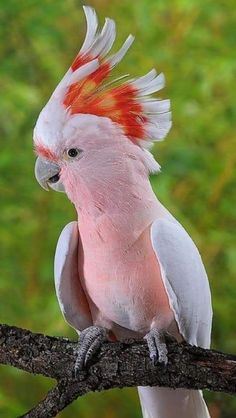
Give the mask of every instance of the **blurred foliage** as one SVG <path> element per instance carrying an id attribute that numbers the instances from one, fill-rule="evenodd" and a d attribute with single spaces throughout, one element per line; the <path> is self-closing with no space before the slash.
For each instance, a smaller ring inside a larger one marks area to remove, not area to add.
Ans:
<path id="1" fill-rule="evenodd" d="M 101 19 L 107 15 L 116 19 L 118 27 L 118 45 L 131 31 L 136 37 L 136 43 L 118 70 L 120 74 L 142 75 L 154 66 L 167 75 L 166 96 L 172 99 L 174 126 L 167 140 L 155 147 L 154 152 L 163 169 L 163 174 L 152 178 L 153 186 L 159 198 L 185 226 L 198 244 L 208 271 L 212 290 L 214 310 L 213 347 L 228 352 L 236 352 L 235 313 L 236 289 L 235 281 L 236 269 L 236 197 L 235 188 L 236 138 L 235 131 L 236 107 L 234 102 L 236 70 L 235 50 L 236 34 L 236 15 L 235 0 L 140 0 L 135 2 L 128 0 L 91 0 L 90 4 L 96 8 Z M 77 52 L 84 36 L 85 24 L 80 1 L 73 0 L 9 0 L 1 3 L 0 12 L 1 99 L 0 104 L 0 130 L 1 134 L 0 173 L 1 208 L 0 213 L 1 261 L 0 284 L 1 293 L 0 310 L 0 321 L 55 335 L 76 336 L 63 321 L 55 296 L 53 280 L 53 258 L 56 241 L 63 226 L 75 217 L 74 209 L 64 195 L 43 192 L 34 179 L 34 156 L 32 150 L 32 131 L 37 115 Z M 0 367 L 0 417 L 9 418 L 17 416 L 34 405 L 54 383 L 48 379 L 32 376 L 8 367 Z M 136 393 L 133 388 L 86 396 L 61 413 L 60 417 L 103 418 L 130 418 L 141 417 Z M 234 418 L 236 414 L 236 400 L 228 395 L 205 393 L 214 418 Z"/>

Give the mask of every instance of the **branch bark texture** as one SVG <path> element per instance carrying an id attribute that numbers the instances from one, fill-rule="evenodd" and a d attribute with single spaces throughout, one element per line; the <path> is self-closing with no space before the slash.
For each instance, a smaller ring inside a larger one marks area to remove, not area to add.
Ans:
<path id="1" fill-rule="evenodd" d="M 117 387 L 146 386 L 161 386 L 177 388 L 206 389 L 236 394 L 236 356 L 215 351 L 191 346 L 185 343 L 179 344 L 171 340 L 167 342 L 168 348 L 168 366 L 158 364 L 154 366 L 149 358 L 146 342 L 142 340 L 111 343 L 104 343 L 100 351 L 87 368 L 78 379 L 74 378 L 73 373 L 76 355 L 77 343 L 66 339 L 46 336 L 8 325 L 0 325 L 0 363 L 10 365 L 30 373 L 43 375 L 57 380 L 57 384 L 38 405 L 22 417 L 34 418 L 39 417 L 53 417 L 75 399 L 91 391 L 99 391 Z"/>

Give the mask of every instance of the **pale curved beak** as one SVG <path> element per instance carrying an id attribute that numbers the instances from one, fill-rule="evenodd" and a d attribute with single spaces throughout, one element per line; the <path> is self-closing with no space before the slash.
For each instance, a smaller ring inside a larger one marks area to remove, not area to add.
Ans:
<path id="1" fill-rule="evenodd" d="M 52 161 L 50 161 L 40 157 L 38 157 L 35 164 L 35 176 L 38 182 L 41 186 L 45 190 L 49 191 L 49 187 L 57 191 L 61 192 L 65 192 L 65 190 L 63 184 L 60 180 L 60 168 L 58 164 Z"/>

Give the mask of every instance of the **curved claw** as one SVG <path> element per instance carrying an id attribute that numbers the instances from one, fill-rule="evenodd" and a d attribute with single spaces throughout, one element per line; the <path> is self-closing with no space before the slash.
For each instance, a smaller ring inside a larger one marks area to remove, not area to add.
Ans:
<path id="1" fill-rule="evenodd" d="M 154 328 L 150 330 L 148 334 L 146 334 L 144 338 L 147 342 L 149 350 L 150 357 L 154 365 L 156 365 L 158 361 L 161 363 L 165 365 L 168 363 L 168 352 L 167 347 L 165 341 L 165 333 L 155 328 Z"/>
<path id="2" fill-rule="evenodd" d="M 102 343 L 107 340 L 107 329 L 102 327 L 96 326 L 92 326 L 87 328 L 81 332 L 80 337 L 76 351 L 77 353 L 77 358 L 75 364 L 75 376 L 77 376 L 80 371 L 84 368 L 93 356 L 97 353 L 100 348 Z"/>

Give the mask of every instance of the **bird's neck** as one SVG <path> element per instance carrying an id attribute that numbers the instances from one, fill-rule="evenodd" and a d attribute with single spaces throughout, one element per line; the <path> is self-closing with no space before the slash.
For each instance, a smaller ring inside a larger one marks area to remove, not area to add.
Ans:
<path id="1" fill-rule="evenodd" d="M 114 171 L 111 177 L 90 176 L 79 179 L 76 197 L 74 201 L 78 214 L 79 220 L 79 227 L 82 240 L 90 241 L 91 243 L 95 240 L 107 243 L 113 242 L 119 243 L 129 238 L 130 242 L 134 242 L 141 234 L 160 214 L 163 210 L 162 206 L 158 201 L 151 187 L 148 177 L 140 173 L 133 174 L 127 170 L 119 172 L 117 177 Z"/>

